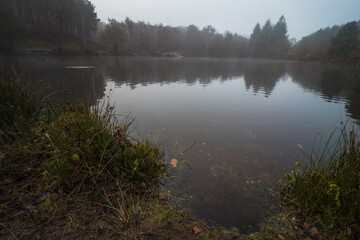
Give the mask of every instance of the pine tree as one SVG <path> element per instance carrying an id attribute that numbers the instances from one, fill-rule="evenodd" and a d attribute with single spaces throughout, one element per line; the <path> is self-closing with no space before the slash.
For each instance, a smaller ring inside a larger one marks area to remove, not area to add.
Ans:
<path id="1" fill-rule="evenodd" d="M 272 56 L 272 48 L 273 44 L 272 42 L 273 26 L 271 23 L 270 19 L 268 19 L 264 25 L 262 29 L 262 31 L 260 35 L 260 41 L 259 46 L 260 44 L 260 50 L 262 54 L 261 58 L 262 57 L 267 58 L 271 58 Z"/>
<path id="2" fill-rule="evenodd" d="M 343 56 L 350 56 L 356 49 L 358 44 L 358 40 L 359 28 L 357 24 L 358 23 L 354 21 L 346 24 L 341 28 L 337 34 L 331 41 L 331 45 L 328 50 L 330 56 L 334 56 L 338 57 Z"/>
<path id="3" fill-rule="evenodd" d="M 262 29 L 261 28 L 259 23 L 257 23 L 253 30 L 253 32 L 250 37 L 249 45 L 248 54 L 250 57 L 260 57 L 260 37 Z"/>
<path id="4" fill-rule="evenodd" d="M 273 28 L 271 43 L 272 46 L 270 50 L 271 50 L 271 57 L 277 58 L 281 58 L 285 57 L 290 49 L 290 43 L 288 39 L 287 30 L 287 25 L 284 16 L 282 15 L 276 24 Z"/>

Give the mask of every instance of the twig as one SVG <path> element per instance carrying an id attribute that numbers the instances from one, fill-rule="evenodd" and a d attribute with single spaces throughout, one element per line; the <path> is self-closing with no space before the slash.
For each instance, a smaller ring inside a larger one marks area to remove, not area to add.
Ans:
<path id="1" fill-rule="evenodd" d="M 195 140 L 192 144 L 192 145 L 182 152 L 178 154 L 178 157 L 184 162 L 185 162 L 186 165 L 192 170 L 192 169 L 191 165 L 187 162 L 188 161 L 184 159 L 180 156 L 184 155 L 184 153 L 188 152 L 196 143 L 196 142 Z"/>
<path id="2" fill-rule="evenodd" d="M 179 154 L 180 155 L 182 155 L 190 150 L 196 143 L 196 141 L 194 141 L 192 145 L 188 148 Z"/>
<path id="3" fill-rule="evenodd" d="M 18 240 L 18 239 L 15 234 L 2 223 L 1 224 L 13 237 L 17 240 Z"/>
<path id="4" fill-rule="evenodd" d="M 86 179 L 86 176 L 81 183 L 81 184 L 74 188 L 71 192 L 67 197 L 65 201 L 65 203 L 69 200 L 72 195 L 81 188 L 83 184 Z"/>
<path id="5" fill-rule="evenodd" d="M 148 236 L 163 237 L 165 236 L 163 235 L 157 234 L 149 232 L 141 232 L 137 234 L 139 235 Z"/>

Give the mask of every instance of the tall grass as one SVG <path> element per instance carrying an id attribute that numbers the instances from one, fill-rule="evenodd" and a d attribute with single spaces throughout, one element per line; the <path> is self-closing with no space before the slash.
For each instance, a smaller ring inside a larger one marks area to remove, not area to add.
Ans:
<path id="1" fill-rule="evenodd" d="M 130 141 L 127 132 L 128 125 L 114 125 L 114 119 L 113 108 L 108 106 L 104 111 L 95 110 L 86 104 L 81 104 L 76 106 L 68 104 L 61 108 L 59 112 L 55 113 L 43 132 L 43 138 L 46 143 L 50 161 L 47 164 L 48 171 L 50 176 L 71 186 L 82 181 L 86 178 L 94 183 L 110 181 L 114 179 L 120 179 L 124 182 L 150 185 L 158 182 L 161 175 L 164 173 L 163 154 L 159 149 L 152 146 L 147 142 L 136 142 Z"/>
<path id="2" fill-rule="evenodd" d="M 0 138 L 2 146 L 15 144 L 14 137 L 19 136 L 22 145 L 32 145 L 25 151 L 37 151 L 43 153 L 41 157 L 47 170 L 46 175 L 59 182 L 72 186 L 85 178 L 94 182 L 103 177 L 102 181 L 118 178 L 124 181 L 149 184 L 156 183 L 164 172 L 163 155 L 162 151 L 152 146 L 148 142 L 132 141 L 127 132 L 130 124 L 122 124 L 117 121 L 113 106 L 108 105 L 108 100 L 99 105 L 94 106 L 84 103 L 78 105 L 66 104 L 62 105 L 56 110 L 47 109 L 47 114 L 42 114 L 45 110 L 44 106 L 45 100 L 45 92 L 34 87 L 31 82 L 15 72 L 3 71 L 0 76 Z"/>
<path id="3" fill-rule="evenodd" d="M 66 204 L 69 199 L 75 200 L 84 199 L 107 207 L 112 214 L 111 225 L 116 225 L 116 218 L 121 229 L 139 221 L 143 218 L 151 198 L 156 196 L 160 180 L 166 172 L 163 152 L 146 141 L 137 140 L 129 136 L 128 132 L 132 121 L 120 123 L 114 111 L 114 106 L 110 106 L 108 99 L 93 107 L 87 103 L 75 105 L 68 103 L 51 108 L 45 108 L 45 92 L 34 88 L 30 82 L 21 75 L 7 73 L 0 75 L 0 181 L 14 186 L 17 184 L 21 185 L 22 179 L 27 178 L 31 179 L 32 188 L 36 189 L 32 194 L 37 195 L 40 191 L 62 196 Z"/>
<path id="4" fill-rule="evenodd" d="M 7 139 L 8 142 L 10 137 L 11 138 L 28 133 L 35 121 L 37 121 L 43 108 L 46 98 L 43 90 L 32 85 L 30 81 L 24 78 L 23 74 L 18 74 L 13 71 L 5 70 L 4 69 L 0 71 L 0 143 L 4 144 Z"/>
<path id="5" fill-rule="evenodd" d="M 359 136 L 356 127 L 350 122 L 345 122 L 341 128 L 335 130 L 322 151 L 309 154 L 304 153 L 310 164 L 304 167 L 298 162 L 298 168 L 294 170 L 291 174 L 286 174 L 284 182 L 281 189 L 281 197 L 285 203 L 299 219 L 307 227 L 311 224 L 316 227 L 319 232 L 324 232 L 327 238 L 335 239 L 338 238 L 353 238 L 360 237 L 360 147 Z M 338 136 L 336 140 L 334 136 Z"/>

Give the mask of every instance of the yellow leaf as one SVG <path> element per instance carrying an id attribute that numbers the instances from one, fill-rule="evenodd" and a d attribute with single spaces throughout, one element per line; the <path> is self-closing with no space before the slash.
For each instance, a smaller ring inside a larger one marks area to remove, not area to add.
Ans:
<path id="1" fill-rule="evenodd" d="M 170 161 L 170 163 L 175 169 L 177 166 L 178 160 L 174 158 Z"/>

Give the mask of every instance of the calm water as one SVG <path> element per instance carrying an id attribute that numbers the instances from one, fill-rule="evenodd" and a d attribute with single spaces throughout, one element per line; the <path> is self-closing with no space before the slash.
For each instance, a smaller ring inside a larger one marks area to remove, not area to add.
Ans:
<path id="1" fill-rule="evenodd" d="M 340 122 L 342 118 L 350 117 L 356 121 L 360 120 L 360 74 L 357 68 L 307 63 L 249 60 L 138 58 L 22 58 L 12 61 L 15 66 L 24 69 L 28 76 L 49 86 L 49 91 L 57 90 L 59 97 L 72 100 L 83 99 L 93 101 L 101 99 L 110 94 L 118 113 L 134 117 L 138 123 L 133 133 L 151 141 L 165 150 L 167 162 L 174 158 L 179 161 L 177 168 L 169 167 L 173 178 L 167 181 L 164 189 L 170 196 L 174 204 L 190 209 L 193 215 L 227 227 L 236 227 L 244 233 L 258 228 L 258 224 L 270 214 L 276 200 L 271 192 L 265 190 L 276 186 L 281 181 L 283 174 L 294 168 L 294 162 L 304 159 L 296 144 L 301 144 L 305 150 L 310 150 L 317 130 L 324 140 Z M 69 69 L 65 67 L 75 65 L 95 67 L 91 69 Z M 1 61 L 11 62 L 9 59 Z"/>

